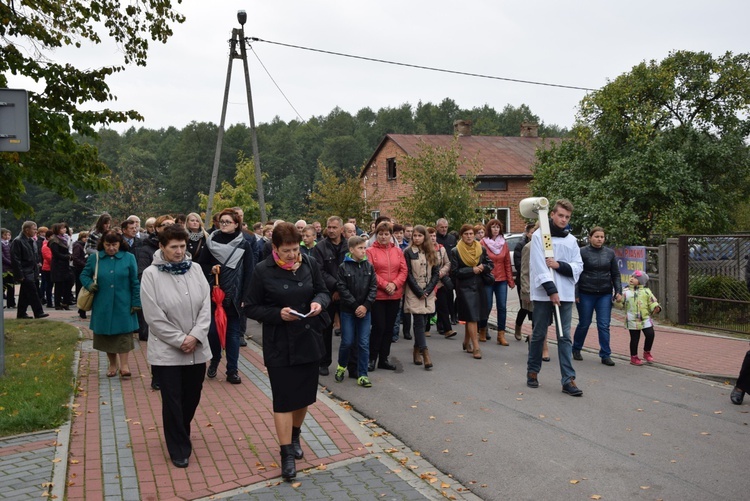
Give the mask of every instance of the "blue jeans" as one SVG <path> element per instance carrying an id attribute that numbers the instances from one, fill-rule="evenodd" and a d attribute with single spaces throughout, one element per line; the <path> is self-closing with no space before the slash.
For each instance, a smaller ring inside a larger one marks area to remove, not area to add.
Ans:
<path id="1" fill-rule="evenodd" d="M 529 345 L 529 352 L 527 364 L 528 372 L 540 373 L 542 365 L 542 355 L 543 345 L 550 321 L 554 314 L 554 305 L 548 301 L 534 301 L 533 318 L 533 328 L 532 335 Z M 563 339 L 559 338 L 556 328 L 551 335 L 557 339 L 558 356 L 561 374 L 561 384 L 565 385 L 575 377 L 575 371 L 572 364 L 572 344 L 570 336 L 573 302 L 561 302 L 560 311 Z"/>
<path id="2" fill-rule="evenodd" d="M 238 373 L 238 365 L 240 336 L 242 335 L 241 329 L 242 323 L 240 317 L 227 312 L 226 344 L 225 349 L 227 361 L 227 374 Z M 215 322 L 214 313 L 212 309 L 212 314 L 211 323 L 208 335 L 209 343 L 212 354 L 211 364 L 218 365 L 222 357 L 222 351 Z"/>
<path id="3" fill-rule="evenodd" d="M 611 294 L 596 295 L 580 293 L 577 308 L 579 318 L 579 322 L 574 335 L 573 350 L 580 351 L 583 347 L 592 319 L 594 311 L 596 312 L 597 326 L 600 347 L 599 356 L 602 358 L 607 358 L 611 356 L 610 341 L 610 327 L 612 304 L 612 298 Z"/>
<path id="4" fill-rule="evenodd" d="M 493 285 L 486 285 L 485 290 L 487 298 L 487 310 L 489 313 L 492 309 L 493 295 L 495 299 L 497 308 L 497 331 L 505 331 L 507 311 L 506 309 L 507 297 L 507 281 L 495 281 Z M 478 328 L 485 328 L 487 325 L 487 319 L 478 322 Z"/>
<path id="5" fill-rule="evenodd" d="M 358 319 L 354 313 L 340 311 L 341 331 L 341 339 L 338 358 L 338 366 L 347 367 L 349 359 L 350 350 L 355 341 L 357 344 L 357 376 L 368 376 L 369 349 L 371 321 L 369 310 L 364 317 Z"/>

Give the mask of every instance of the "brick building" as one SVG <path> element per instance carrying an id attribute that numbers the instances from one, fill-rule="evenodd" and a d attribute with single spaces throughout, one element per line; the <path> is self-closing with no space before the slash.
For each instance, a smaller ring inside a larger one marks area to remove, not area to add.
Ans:
<path id="1" fill-rule="evenodd" d="M 456 120 L 454 129 L 462 149 L 462 157 L 466 159 L 476 159 L 482 168 L 475 178 L 478 182 L 476 190 L 480 192 L 481 208 L 476 220 L 487 220 L 495 217 L 505 224 L 506 232 L 523 232 L 524 222 L 518 210 L 519 201 L 530 196 L 529 183 L 533 177 L 531 169 L 535 161 L 535 151 L 561 139 L 538 138 L 538 125 L 525 123 L 521 127 L 521 137 L 485 136 L 472 136 L 471 131 L 471 121 Z M 400 197 L 411 193 L 412 187 L 404 183 L 399 176 L 399 159 L 406 155 L 411 156 L 419 154 L 420 143 L 435 147 L 450 147 L 455 135 L 419 135 L 387 134 L 365 165 L 360 175 L 365 199 L 378 200 L 378 206 L 368 209 L 387 215 L 392 215 Z M 465 168 L 459 166 L 459 175 L 465 174 Z"/>

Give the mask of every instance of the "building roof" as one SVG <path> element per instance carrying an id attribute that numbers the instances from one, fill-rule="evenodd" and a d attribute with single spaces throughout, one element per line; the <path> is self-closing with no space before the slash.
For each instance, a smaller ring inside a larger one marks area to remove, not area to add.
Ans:
<path id="1" fill-rule="evenodd" d="M 531 169 L 536 160 L 535 152 L 539 148 L 547 147 L 551 144 L 560 142 L 561 138 L 517 137 L 495 136 L 475 136 L 459 136 L 458 141 L 462 148 L 462 157 L 469 159 L 476 159 L 484 169 L 477 176 L 522 177 L 533 177 Z M 408 156 L 417 156 L 420 152 L 420 143 L 435 147 L 450 147 L 456 137 L 452 135 L 421 135 L 387 134 L 363 168 L 362 175 L 364 174 L 387 141 L 391 140 L 403 150 Z M 463 173 L 459 165 L 459 175 Z"/>

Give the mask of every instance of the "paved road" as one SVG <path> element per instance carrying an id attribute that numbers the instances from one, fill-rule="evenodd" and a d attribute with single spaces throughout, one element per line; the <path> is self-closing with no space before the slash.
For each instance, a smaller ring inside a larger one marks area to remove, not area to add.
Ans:
<path id="1" fill-rule="evenodd" d="M 320 379 L 337 397 L 350 402 L 361 413 L 372 418 L 416 451 L 484 499 L 585 499 L 598 494 L 604 499 L 670 499 L 693 500 L 746 498 L 748 487 L 747 466 L 750 455 L 750 434 L 748 408 L 733 406 L 728 397 L 731 386 L 652 367 L 634 367 L 619 358 L 615 367 L 602 366 L 595 354 L 584 354 L 586 360 L 576 363 L 577 382 L 584 391 L 582 399 L 562 394 L 556 348 L 552 346 L 552 362 L 545 363 L 540 375 L 541 388 L 531 389 L 525 386 L 526 344 L 511 339 L 509 348 L 490 343 L 482 344 L 484 359 L 477 361 L 461 351 L 462 332 L 450 341 L 434 334 L 428 341 L 435 368 L 429 372 L 411 363 L 411 342 L 401 339 L 393 348 L 393 359 L 400 369 L 394 373 L 378 369 L 371 374 L 373 387 L 368 390 L 357 387 L 351 378 L 337 385 L 331 376 Z"/>

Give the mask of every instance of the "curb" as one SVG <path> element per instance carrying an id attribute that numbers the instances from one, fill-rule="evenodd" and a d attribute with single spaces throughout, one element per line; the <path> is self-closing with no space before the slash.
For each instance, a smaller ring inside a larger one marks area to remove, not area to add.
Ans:
<path id="1" fill-rule="evenodd" d="M 69 418 L 58 430 L 56 443 L 55 456 L 52 472 L 51 486 L 49 492 L 50 499 L 65 499 L 70 442 L 72 423 L 72 416 L 78 383 L 78 371 L 83 338 L 83 334 L 80 328 L 77 328 L 79 335 L 78 346 L 74 353 L 73 362 L 73 390 L 68 404 L 69 414 Z"/>

